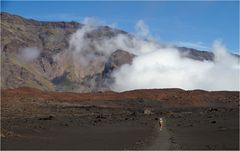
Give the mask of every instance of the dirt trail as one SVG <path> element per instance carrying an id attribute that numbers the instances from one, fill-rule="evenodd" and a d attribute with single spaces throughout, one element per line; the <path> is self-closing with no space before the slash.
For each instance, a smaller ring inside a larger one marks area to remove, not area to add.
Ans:
<path id="1" fill-rule="evenodd" d="M 150 145 L 143 149 L 150 150 L 169 150 L 171 146 L 171 142 L 170 140 L 171 136 L 165 124 L 161 130 L 160 128 L 158 122 L 155 127 L 156 128 L 155 133 L 157 133 L 157 135 Z"/>

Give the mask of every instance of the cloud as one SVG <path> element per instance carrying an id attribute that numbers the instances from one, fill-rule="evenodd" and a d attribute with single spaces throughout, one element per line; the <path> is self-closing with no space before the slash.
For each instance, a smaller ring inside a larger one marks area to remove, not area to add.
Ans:
<path id="1" fill-rule="evenodd" d="M 119 70 L 115 71 L 112 75 L 115 79 L 115 83 L 110 87 L 116 91 L 123 91 L 136 89 L 163 88 L 180 88 L 188 90 L 196 89 L 213 90 L 239 90 L 239 66 L 238 59 L 227 53 L 226 49 L 222 46 L 220 42 L 216 41 L 213 45 L 212 50 L 215 56 L 214 61 L 200 61 L 194 60 L 187 58 L 182 58 L 177 49 L 169 47 L 165 48 L 156 49 L 147 54 L 143 54 L 136 57 L 131 65 L 126 65 L 122 66 Z"/>
<path id="2" fill-rule="evenodd" d="M 137 35 L 141 37 L 146 38 L 149 36 L 149 27 L 145 24 L 143 20 L 138 20 L 135 26 L 135 30 Z"/>
<path id="3" fill-rule="evenodd" d="M 30 48 L 25 48 L 21 50 L 21 57 L 26 61 L 33 61 L 33 60 L 38 58 L 41 52 L 41 50 L 36 47 L 28 47 Z"/>
<path id="4" fill-rule="evenodd" d="M 136 36 L 121 33 L 116 31 L 117 30 L 105 29 L 104 32 L 110 30 L 108 34 L 105 33 L 106 36 L 100 36 L 103 34 L 98 34 L 95 32 L 102 32 L 103 27 L 99 27 L 99 22 L 91 18 L 86 18 L 84 22 L 86 25 L 81 28 L 75 33 L 71 37 L 69 42 L 70 46 L 67 52 L 71 55 L 75 66 L 82 71 L 100 63 L 105 63 L 111 54 L 118 49 L 124 50 L 136 55 L 131 65 L 123 65 L 112 73 L 112 75 L 114 82 L 109 85 L 113 91 L 123 91 L 136 89 L 157 88 L 180 88 L 189 90 L 193 89 L 216 90 L 239 90 L 239 60 L 228 53 L 226 48 L 218 41 L 214 42 L 211 50 L 215 56 L 213 61 L 199 61 L 188 58 L 182 58 L 177 48 L 173 46 L 162 45 L 157 42 L 146 37 L 150 36 L 148 27 L 143 20 L 139 20 L 136 24 Z M 195 44 L 189 42 L 184 45 L 188 44 L 188 47 L 194 46 L 203 47 L 204 43 L 198 42 Z M 96 36 L 93 38 L 90 36 Z"/>
<path id="5" fill-rule="evenodd" d="M 112 53 L 118 49 L 120 49 L 128 51 L 135 54 L 142 53 L 147 53 L 147 52 L 152 50 L 151 46 L 152 47 L 160 47 L 160 45 L 154 42 L 147 41 L 140 38 L 127 35 L 115 30 L 107 29 L 103 29 L 105 27 L 98 25 L 103 25 L 103 22 L 96 20 L 96 18 L 89 18 L 89 17 L 84 19 L 84 24 L 86 24 L 70 37 L 69 45 L 70 45 L 68 50 L 70 54 L 72 54 L 75 64 L 80 64 L 81 66 L 85 66 L 87 67 L 91 62 L 106 61 L 106 60 L 111 54 Z M 101 36 L 101 34 L 96 33 L 98 32 L 108 32 L 110 33 L 105 34 L 110 36 Z M 101 31 L 101 29 L 99 28 L 101 28 L 105 31 Z"/>
<path id="6" fill-rule="evenodd" d="M 88 26 L 100 26 L 106 24 L 102 21 L 101 21 L 94 17 L 87 17 L 83 19 L 83 24 L 84 24 Z"/>

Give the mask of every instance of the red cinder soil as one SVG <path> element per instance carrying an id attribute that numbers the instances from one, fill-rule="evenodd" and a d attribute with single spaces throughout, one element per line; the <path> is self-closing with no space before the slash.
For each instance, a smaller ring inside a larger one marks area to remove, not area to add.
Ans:
<path id="1" fill-rule="evenodd" d="M 224 91 L 212 91 L 214 92 L 200 90 L 186 91 L 179 89 L 149 89 L 128 91 L 120 93 L 108 91 L 108 92 L 83 93 L 61 92 L 46 92 L 34 88 L 22 87 L 21 88 L 11 89 L 5 89 L 1 90 L 1 99 L 3 104 L 9 101 L 20 100 L 25 101 L 34 99 L 39 100 L 44 100 L 64 102 L 71 102 L 90 101 L 97 104 L 101 101 L 121 101 L 126 100 L 124 101 L 142 100 L 159 101 L 163 103 L 164 105 L 172 107 L 179 107 L 184 106 L 199 107 L 224 105 L 225 106 L 231 106 L 235 107 L 239 105 L 239 92 L 235 91 L 236 92 Z"/>

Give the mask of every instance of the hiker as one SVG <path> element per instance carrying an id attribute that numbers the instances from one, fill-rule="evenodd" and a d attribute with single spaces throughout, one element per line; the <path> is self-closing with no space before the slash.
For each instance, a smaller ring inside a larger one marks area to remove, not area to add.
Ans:
<path id="1" fill-rule="evenodd" d="M 160 130 L 162 130 L 163 126 L 163 118 L 159 118 L 159 122 Z"/>

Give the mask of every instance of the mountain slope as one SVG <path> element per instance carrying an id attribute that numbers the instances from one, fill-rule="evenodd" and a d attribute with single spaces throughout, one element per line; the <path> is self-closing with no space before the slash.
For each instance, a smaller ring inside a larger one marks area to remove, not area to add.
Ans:
<path id="1" fill-rule="evenodd" d="M 88 57 L 94 54 L 94 59 L 87 64 L 87 66 L 80 66 L 75 64 L 74 59 L 75 55 L 69 54 L 69 50 L 71 50 L 69 42 L 71 38 L 76 31 L 85 27 L 85 25 L 77 22 L 46 22 L 29 19 L 7 13 L 1 12 L 1 66 L 2 70 L 1 75 L 2 79 L 1 84 L 1 88 L 13 88 L 25 86 L 38 88 L 43 90 L 62 91 L 72 91 L 79 92 L 90 91 L 109 90 L 109 85 L 107 84 L 115 79 L 111 79 L 111 73 L 122 65 L 131 63 L 135 55 L 130 53 L 125 50 L 111 50 L 111 54 L 105 55 L 96 51 L 98 49 L 91 45 L 83 54 Z M 105 26 L 100 26 L 84 35 L 87 40 L 91 43 L 99 43 L 103 39 L 108 39 L 117 35 L 122 34 L 130 37 L 131 35 L 123 31 Z M 186 57 L 200 61 L 207 60 L 213 60 L 213 54 L 209 52 L 198 51 L 194 49 L 182 47 L 178 49 L 184 57 Z M 40 50 L 40 55 L 36 58 L 30 61 L 22 58 L 22 53 L 25 48 L 36 48 Z M 79 42 L 79 45 L 84 45 L 83 43 Z M 97 59 L 100 58 L 106 57 L 103 59 Z"/>

